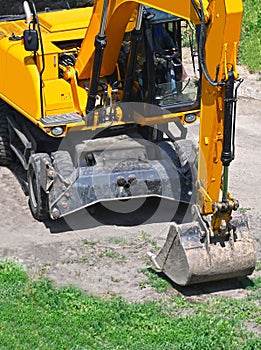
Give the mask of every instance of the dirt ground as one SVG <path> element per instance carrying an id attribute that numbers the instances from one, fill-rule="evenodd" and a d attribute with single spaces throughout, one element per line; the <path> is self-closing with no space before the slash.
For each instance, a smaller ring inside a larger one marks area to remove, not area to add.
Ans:
<path id="1" fill-rule="evenodd" d="M 31 275 L 35 277 L 44 276 L 52 280 L 58 285 L 73 285 L 79 287 L 88 293 L 106 296 L 112 296 L 119 295 L 129 301 L 143 301 L 172 296 L 179 294 L 199 299 L 216 295 L 230 296 L 237 298 L 245 296 L 248 292 L 244 288 L 241 280 L 233 280 L 196 285 L 184 289 L 172 284 L 166 295 L 161 295 L 151 286 L 147 282 L 147 277 L 140 271 L 151 268 L 151 264 L 146 253 L 163 245 L 169 227 L 168 218 L 168 213 L 171 209 L 169 203 L 164 204 L 160 213 L 144 224 L 136 225 L 142 217 L 146 218 L 147 212 L 140 213 L 140 218 L 131 217 L 127 220 L 121 221 L 117 215 L 110 217 L 100 214 L 98 205 L 94 217 L 85 210 L 68 218 L 66 221 L 41 223 L 34 220 L 29 211 L 26 184 L 23 173 L 18 166 L 11 169 L 0 167 L 0 211 L 1 215 L 0 230 L 1 240 L 0 259 L 11 258 L 25 265 Z M 245 212 L 249 220 L 250 229 L 255 239 L 257 258 L 261 260 L 261 203 L 260 199 L 261 189 L 260 175 L 261 165 L 260 151 L 261 119 L 261 74 L 250 75 L 246 69 L 240 66 L 240 72 L 245 81 L 239 92 L 236 160 L 231 164 L 230 179 L 230 190 L 240 202 L 241 212 Z M 260 271 L 255 271 L 254 276 L 260 275 Z M 152 201 L 151 208 L 158 204 Z"/>

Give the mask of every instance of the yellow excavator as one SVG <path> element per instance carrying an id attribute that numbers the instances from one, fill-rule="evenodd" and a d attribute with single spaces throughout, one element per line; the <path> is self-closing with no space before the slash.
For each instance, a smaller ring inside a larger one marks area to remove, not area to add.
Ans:
<path id="1" fill-rule="evenodd" d="M 236 64 L 242 17 L 242 0 L 149 0 L 95 0 L 93 7 L 37 11 L 34 1 L 24 1 L 22 14 L 0 16 L 0 165 L 10 165 L 17 157 L 27 172 L 28 180 L 29 202 L 32 214 L 37 220 L 58 219 L 98 203 L 118 203 L 121 208 L 134 199 L 140 199 L 142 204 L 138 209 L 141 213 L 149 197 L 176 202 L 178 215 L 173 215 L 165 244 L 157 255 L 149 254 L 156 267 L 177 284 L 182 285 L 249 275 L 255 268 L 255 252 L 246 221 L 240 216 L 232 215 L 239 205 L 228 191 L 229 165 L 234 158 L 237 91 L 242 81 L 239 77 Z M 190 143 L 186 135 L 188 128 L 199 125 L 198 141 Z"/>

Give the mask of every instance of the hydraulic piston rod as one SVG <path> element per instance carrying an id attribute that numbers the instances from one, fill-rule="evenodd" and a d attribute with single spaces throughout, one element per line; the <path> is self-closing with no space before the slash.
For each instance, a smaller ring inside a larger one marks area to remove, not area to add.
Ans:
<path id="1" fill-rule="evenodd" d="M 108 0 L 104 0 L 102 18 L 102 20 L 99 33 L 98 34 L 95 38 L 95 51 L 93 67 L 89 89 L 88 98 L 86 109 L 86 114 L 87 114 L 93 110 L 95 106 L 96 97 L 99 83 L 100 72 L 102 63 L 103 55 L 104 50 L 106 46 L 106 39 L 105 30 L 106 22 L 108 7 Z"/>
<path id="2" fill-rule="evenodd" d="M 235 90 L 235 83 L 234 72 L 230 71 L 228 75 L 228 81 L 226 82 L 225 95 L 224 117 L 223 145 L 221 160 L 223 164 L 223 192 L 222 201 L 224 202 L 228 200 L 228 180 L 229 166 L 235 156 L 234 147 L 235 149 L 235 131 L 237 94 L 237 90 L 240 85 L 242 81 L 241 79 Z"/>

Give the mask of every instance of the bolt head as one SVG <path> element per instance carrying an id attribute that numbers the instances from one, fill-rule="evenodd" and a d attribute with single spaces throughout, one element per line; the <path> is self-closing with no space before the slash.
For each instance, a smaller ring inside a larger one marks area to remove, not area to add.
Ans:
<path id="1" fill-rule="evenodd" d="M 54 219 L 58 219 L 60 217 L 60 213 L 59 209 L 55 207 L 56 208 L 53 208 L 52 212 L 52 216 Z"/>

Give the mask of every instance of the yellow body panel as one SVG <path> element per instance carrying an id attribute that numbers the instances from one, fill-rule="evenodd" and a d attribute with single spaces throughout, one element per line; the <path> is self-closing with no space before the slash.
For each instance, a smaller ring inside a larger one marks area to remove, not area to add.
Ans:
<path id="1" fill-rule="evenodd" d="M 36 66 L 33 60 L 33 55 L 25 51 L 21 41 L 15 41 L 10 45 L 8 38 L 2 39 L 5 43 L 0 43 L 0 73 L 1 77 L 0 94 L 1 98 L 5 100 L 25 115 L 30 115 L 31 118 L 40 119 L 41 115 L 39 86 L 40 86 L 39 74 Z"/>
<path id="2" fill-rule="evenodd" d="M 71 91 L 70 85 L 65 81 L 61 79 L 57 79 L 53 80 L 49 80 L 45 81 L 44 86 L 44 90 L 43 88 L 44 93 L 46 109 L 46 115 L 51 115 L 70 112 L 69 111 L 73 110 L 74 106 Z"/>
<path id="3" fill-rule="evenodd" d="M 83 8 L 71 9 L 70 11 L 66 10 L 62 10 L 53 12 L 47 12 L 39 14 L 39 20 L 41 27 L 52 33 L 57 32 L 64 32 L 74 30 L 85 29 L 88 27 L 92 13 L 92 8 Z"/>
<path id="4" fill-rule="evenodd" d="M 45 114 L 49 116 L 58 114 L 67 113 L 75 111 L 73 96 L 71 86 L 69 83 L 62 79 L 56 79 L 52 80 L 46 80 L 44 83 L 44 87 L 43 89 L 46 109 L 45 110 Z M 79 96 L 82 101 L 82 107 L 86 106 L 86 91 L 82 88 L 78 86 L 77 91 Z"/>
<path id="5" fill-rule="evenodd" d="M 13 22 L 6 22 L 0 23 L 0 97 L 16 108 L 21 113 L 31 120 L 36 125 L 42 116 L 41 112 L 40 89 L 40 75 L 43 65 L 41 49 L 37 52 L 35 65 L 33 53 L 25 51 L 22 38 L 24 30 L 28 29 L 28 25 L 23 21 L 17 21 Z M 72 93 L 70 84 L 59 79 L 59 73 L 58 54 L 64 52 L 63 48 L 59 48 L 58 43 L 64 41 L 83 40 L 90 18 L 92 12 L 91 8 L 85 8 L 83 9 L 76 9 L 53 12 L 48 12 L 39 14 L 39 21 L 42 26 L 41 28 L 44 51 L 45 68 L 43 74 L 44 108 L 46 115 L 59 114 L 66 112 L 75 112 L 75 108 L 74 101 L 71 100 Z M 82 87 L 77 88 L 81 106 L 83 110 L 86 103 L 86 92 Z M 9 39 L 13 33 L 18 39 L 11 42 Z"/>

